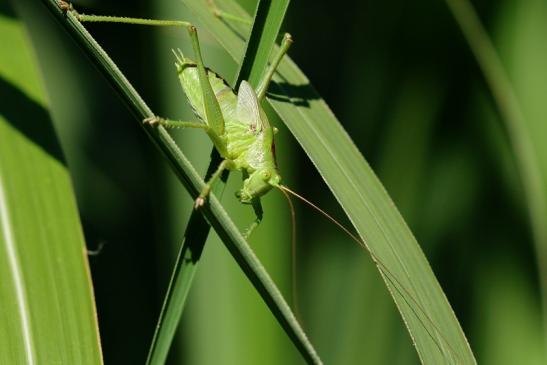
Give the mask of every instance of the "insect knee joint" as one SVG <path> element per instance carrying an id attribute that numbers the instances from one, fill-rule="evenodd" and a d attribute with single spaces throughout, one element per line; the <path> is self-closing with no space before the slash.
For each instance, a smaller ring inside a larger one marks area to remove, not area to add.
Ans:
<path id="1" fill-rule="evenodd" d="M 192 24 L 188 24 L 187 29 L 189 33 L 197 33 L 197 28 Z"/>
<path id="2" fill-rule="evenodd" d="M 283 37 L 283 42 L 292 43 L 293 41 L 292 35 L 289 33 L 285 33 Z"/>
<path id="3" fill-rule="evenodd" d="M 157 116 L 152 116 L 154 117 L 149 117 L 144 119 L 143 122 L 143 124 L 152 126 L 153 127 L 158 126 L 161 122 L 161 118 Z"/>

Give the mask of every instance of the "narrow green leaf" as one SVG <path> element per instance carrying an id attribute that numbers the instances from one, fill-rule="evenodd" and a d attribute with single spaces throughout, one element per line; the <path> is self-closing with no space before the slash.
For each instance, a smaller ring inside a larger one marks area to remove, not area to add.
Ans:
<path id="1" fill-rule="evenodd" d="M 213 194 L 211 194 L 207 204 L 200 209 L 221 238 L 228 249 L 261 296 L 302 355 L 310 363 L 318 364 L 322 362 L 276 286 L 231 219 Z M 135 116 L 139 124 L 143 125 L 142 120 L 154 116 L 151 110 L 117 67 L 100 46 L 79 22 L 71 11 L 67 12 L 60 8 L 58 3 L 52 0 L 41 0 L 71 36 L 82 48 L 119 94 Z M 169 134 L 162 126 L 156 127 L 145 124 L 145 130 L 148 135 L 168 160 L 175 173 L 192 197 L 195 199 L 204 186 L 204 182 Z"/>
<path id="2" fill-rule="evenodd" d="M 46 99 L 24 28 L 12 13 L 0 13 L 0 43 L 12 45 L 7 52 L 0 52 L 0 98 L 2 102 L 0 109 L 0 279 L 0 364 L 102 364 L 102 357 L 86 251 L 70 177 L 48 113 Z"/>
<path id="3" fill-rule="evenodd" d="M 289 0 L 261 0 L 258 3 L 254 18 L 252 30 L 246 44 L 246 49 L 244 54 L 243 61 L 240 66 L 235 86 L 239 85 L 239 81 L 247 80 L 251 86 L 256 89 L 268 65 L 269 58 L 273 49 L 289 4 Z"/>
<path id="4" fill-rule="evenodd" d="M 193 212 L 188 223 L 183 244 L 177 258 L 153 339 L 149 353 L 147 363 L 152 364 L 164 364 L 166 359 L 182 314 L 188 293 L 209 233 L 210 227 L 199 212 Z M 247 50 L 233 86 L 238 85 L 240 81 L 246 79 L 253 80 L 253 87 L 257 86 L 261 76 L 268 63 L 269 56 L 275 45 L 275 40 L 284 17 L 288 4 L 288 0 L 272 2 L 268 0 L 263 0 L 258 3 L 250 38 L 247 43 Z M 211 161 L 206 175 L 207 179 L 216 169 L 221 160 L 217 152 L 213 149 Z M 225 185 L 216 183 L 212 191 L 217 195 L 222 194 Z M 225 175 L 224 180 L 228 177 Z"/>
<path id="5" fill-rule="evenodd" d="M 408 328 L 422 362 L 428 364 L 474 364 L 475 360 L 464 334 L 421 249 L 388 195 L 360 153 L 327 106 L 311 86 L 308 80 L 291 60 L 286 57 L 280 66 L 276 81 L 278 88 L 269 99 L 270 104 L 283 120 L 302 146 L 345 211 L 366 244 L 383 277 Z M 212 16 L 202 4 L 190 1 L 184 1 L 200 18 L 207 28 L 235 60 L 239 59 L 243 50 L 243 41 L 233 30 L 240 32 L 242 28 L 220 22 Z M 243 11 L 232 1 L 226 0 L 218 3 L 227 11 L 239 14 Z M 299 46 L 296 38 L 294 46 Z"/>
<path id="6" fill-rule="evenodd" d="M 202 215 L 197 212 L 193 212 L 188 222 L 182 246 L 177 257 L 155 331 L 147 359 L 147 364 L 164 364 L 166 360 L 182 314 L 190 288 L 210 230 L 210 226 Z M 224 184 L 219 184 L 213 190 L 214 193 L 221 193 L 224 188 Z M 215 166 L 211 164 L 207 175 L 210 175 Z"/>

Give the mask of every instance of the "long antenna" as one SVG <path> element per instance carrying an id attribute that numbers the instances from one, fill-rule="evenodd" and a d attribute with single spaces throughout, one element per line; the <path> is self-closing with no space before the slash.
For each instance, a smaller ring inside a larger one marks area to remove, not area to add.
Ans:
<path id="1" fill-rule="evenodd" d="M 279 185 L 280 190 L 282 190 L 285 194 L 289 193 L 301 200 L 316 210 L 346 233 L 346 234 L 361 246 L 370 252 L 370 251 L 363 241 L 357 237 L 357 236 L 326 212 L 310 201 L 287 187 L 283 185 Z"/>
<path id="2" fill-rule="evenodd" d="M 363 240 L 358 237 L 347 228 L 322 209 L 304 197 L 283 185 L 279 185 L 278 188 L 283 192 L 285 196 L 289 198 L 288 192 L 313 208 L 337 226 L 369 253 L 383 275 L 393 286 L 393 287 L 405 301 L 413 311 L 418 319 L 420 319 L 419 315 L 410 304 L 407 298 L 418 307 L 422 314 L 437 332 L 440 337 L 448 347 L 449 351 L 459 359 L 461 359 L 459 355 L 452 347 L 449 342 L 421 305 L 397 278 L 377 257 L 365 243 Z M 442 353 L 443 353 L 443 346 L 435 340 L 435 336 L 424 326 L 424 328 Z M 288 199 L 291 209 L 291 214 L 294 215 L 294 210 L 291 199 Z"/>
<path id="3" fill-rule="evenodd" d="M 296 216 L 294 206 L 291 198 L 289 194 L 284 190 L 280 188 L 288 203 L 290 209 L 291 215 L 291 254 L 292 258 L 291 262 L 292 284 L 292 298 L 293 308 L 295 312 L 296 317 L 301 321 L 301 317 L 299 311 L 298 299 L 297 294 L 297 274 L 296 270 L 297 266 L 296 245 Z"/>

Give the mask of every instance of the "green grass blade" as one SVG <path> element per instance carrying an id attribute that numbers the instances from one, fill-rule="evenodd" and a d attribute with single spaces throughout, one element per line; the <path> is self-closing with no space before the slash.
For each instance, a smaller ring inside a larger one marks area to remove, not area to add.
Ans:
<path id="1" fill-rule="evenodd" d="M 256 89 L 268 65 L 269 58 L 272 51 L 287 9 L 289 4 L 289 0 L 262 0 L 258 2 L 257 9 L 255 13 L 252 30 L 247 42 L 243 60 L 240 67 L 237 78 L 236 86 L 243 80 L 247 80 L 252 87 Z"/>
<path id="2" fill-rule="evenodd" d="M 448 5 L 464 35 L 483 73 L 504 124 L 507 129 L 511 144 L 517 163 L 524 189 L 528 212 L 534 237 L 540 275 L 539 276 L 541 289 L 545 331 L 547 331 L 547 277 L 547 226 L 544 221 L 547 216 L 547 195 L 546 182 L 542 174 L 537 145 L 534 142 L 532 132 L 532 122 L 526 119 L 519 99 L 496 50 L 471 3 L 463 0 L 447 0 Z M 529 110 L 529 115 L 534 115 L 534 110 Z M 540 116 L 541 125 L 545 116 Z M 543 145 L 543 140 L 538 142 Z"/>
<path id="3" fill-rule="evenodd" d="M 2 102 L 0 109 L 0 279 L 0 364 L 102 364 L 102 358 L 86 250 L 70 177 L 48 113 L 46 99 L 24 28 L 13 13 L 1 12 L 0 17 L 0 44 L 18 45 L 0 53 L 0 98 Z"/>
<path id="4" fill-rule="evenodd" d="M 149 353 L 147 363 L 152 364 L 164 364 L 166 359 L 182 315 L 188 293 L 209 233 L 210 227 L 205 221 L 201 213 L 194 211 L 191 215 L 187 227 L 183 244 L 177 258 L 153 339 Z M 247 43 L 247 50 L 235 81 L 232 85 L 238 85 L 240 81 L 245 79 L 254 80 L 252 85 L 256 87 L 267 64 L 288 5 L 288 1 L 278 1 L 273 4 L 269 1 L 259 1 L 250 37 Z M 211 161 L 206 176 L 210 176 L 216 169 L 221 160 L 217 152 L 213 149 Z M 213 192 L 218 195 L 223 193 L 225 184 L 216 183 L 213 188 Z"/>
<path id="5" fill-rule="evenodd" d="M 307 79 L 292 61 L 286 58 L 279 67 L 279 76 L 275 79 L 281 92 L 268 100 L 272 106 L 288 126 L 315 165 L 367 245 L 385 280 L 388 288 L 410 332 L 422 362 L 426 364 L 458 363 L 473 364 L 475 360 L 464 334 L 425 257 L 415 239 L 384 189 L 364 159 L 327 106 L 311 86 Z M 200 19 L 235 60 L 239 59 L 243 50 L 243 42 L 232 29 L 212 16 L 202 4 L 185 0 L 186 5 L 199 15 Z M 237 10 L 237 4 L 227 0 L 218 4 L 224 8 Z M 283 100 L 285 95 L 289 95 L 292 105 Z"/>
<path id="6" fill-rule="evenodd" d="M 189 291 L 210 230 L 210 226 L 199 212 L 193 212 L 189 220 L 182 246 L 177 257 L 174 268 L 155 331 L 147 359 L 147 364 L 164 364 L 180 321 L 186 300 Z M 217 186 L 211 191 L 218 194 L 224 188 L 224 184 Z"/>
<path id="7" fill-rule="evenodd" d="M 321 361 L 281 294 L 279 290 L 263 267 L 215 196 L 211 195 L 208 203 L 202 208 L 202 212 L 221 238 L 232 255 L 255 287 L 290 338 L 306 360 L 310 363 L 320 364 Z M 71 12 L 65 13 L 54 0 L 43 0 L 43 2 L 68 33 L 82 48 L 119 94 L 135 116 L 140 126 L 142 120 L 153 116 L 153 113 L 118 68 Z M 169 134 L 163 127 L 153 127 L 148 125 L 144 128 L 152 140 L 168 160 L 175 173 L 191 196 L 195 199 L 204 186 L 204 182 Z"/>

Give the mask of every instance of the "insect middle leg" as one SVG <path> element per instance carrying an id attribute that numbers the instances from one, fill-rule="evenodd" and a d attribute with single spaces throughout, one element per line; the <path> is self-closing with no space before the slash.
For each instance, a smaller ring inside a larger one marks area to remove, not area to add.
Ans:
<path id="1" fill-rule="evenodd" d="M 154 117 L 143 119 L 143 123 L 148 124 L 152 126 L 162 125 L 166 128 L 192 128 L 203 129 L 207 132 L 209 130 L 209 126 L 204 123 L 200 122 L 195 122 L 183 121 L 168 119 L 156 116 Z"/>

